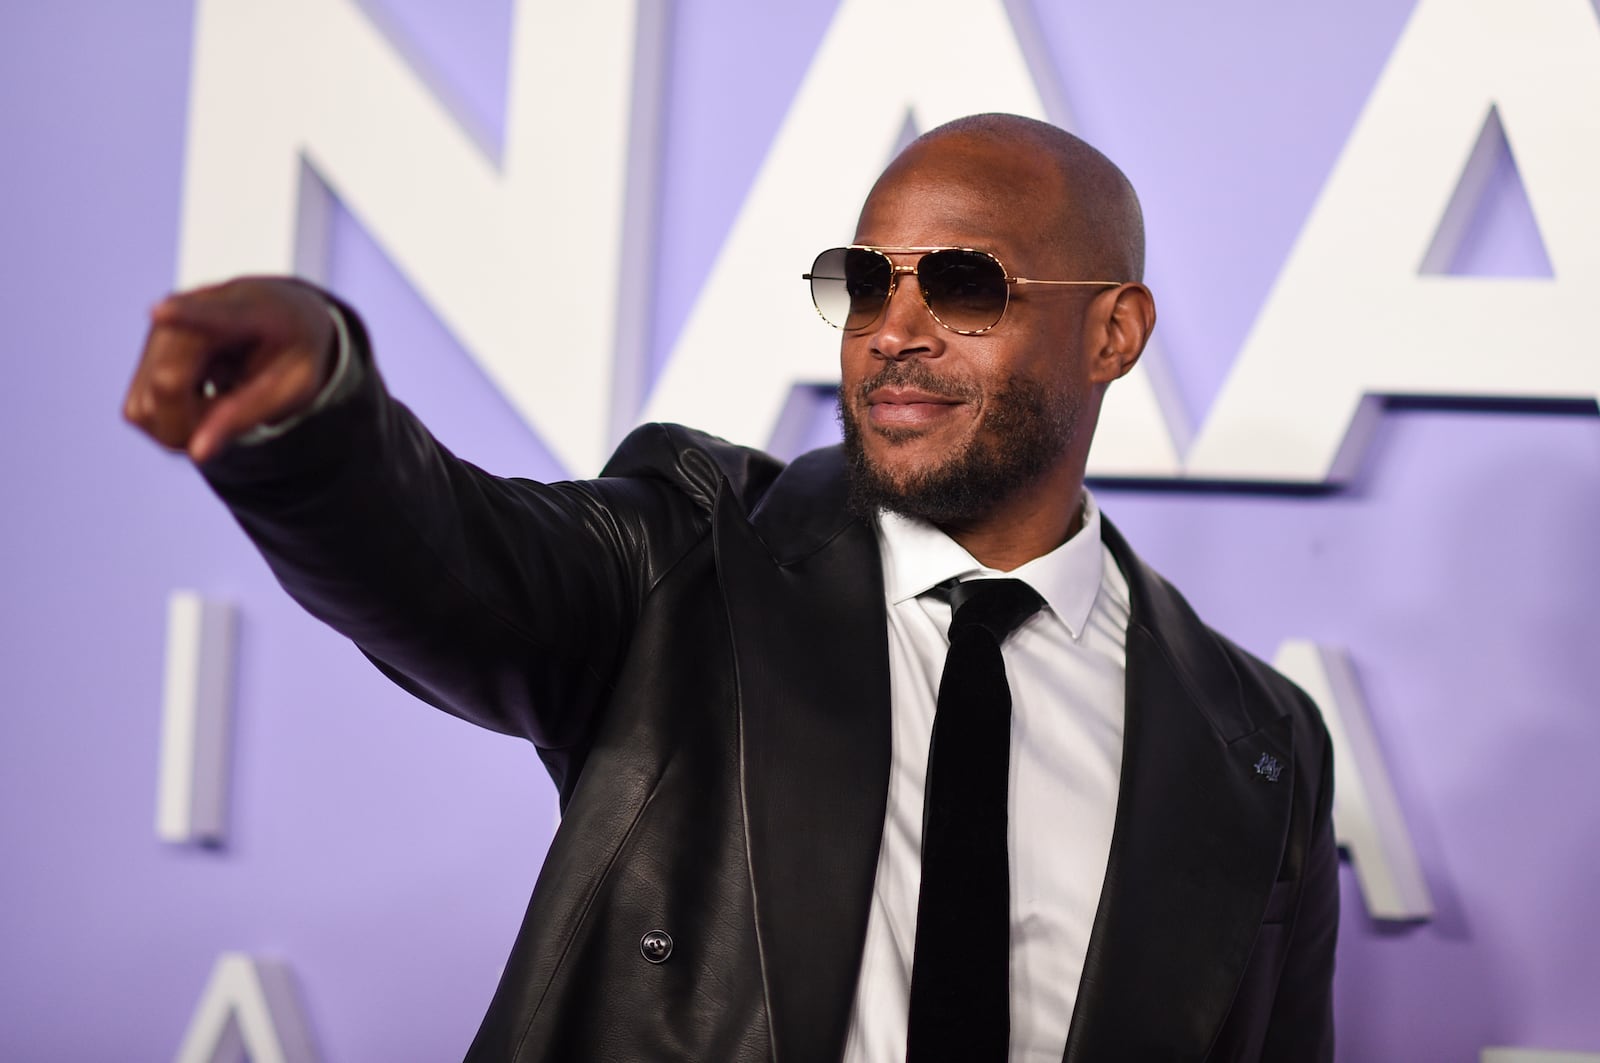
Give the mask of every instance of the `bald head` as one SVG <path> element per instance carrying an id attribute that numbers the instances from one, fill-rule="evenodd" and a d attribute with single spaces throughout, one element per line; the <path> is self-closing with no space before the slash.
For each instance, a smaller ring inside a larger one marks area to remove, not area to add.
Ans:
<path id="1" fill-rule="evenodd" d="M 1080 138 L 1047 123 L 1015 115 L 994 113 L 968 116 L 934 128 L 915 140 L 892 162 L 874 187 L 873 196 L 890 183 L 946 168 L 986 191 L 1001 209 L 1032 209 L 1033 203 L 1046 205 L 1038 221 L 1042 241 L 1083 278 L 1141 282 L 1144 268 L 1144 232 L 1141 208 L 1131 183 L 1115 164 Z"/>

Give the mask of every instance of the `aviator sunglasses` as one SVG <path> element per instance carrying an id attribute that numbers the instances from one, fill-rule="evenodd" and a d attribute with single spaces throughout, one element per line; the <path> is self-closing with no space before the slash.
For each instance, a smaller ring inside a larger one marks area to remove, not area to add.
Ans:
<path id="1" fill-rule="evenodd" d="M 821 317 L 832 326 L 848 331 L 864 329 L 877 321 L 892 296 L 900 273 L 915 273 L 926 310 L 942 327 L 963 335 L 979 335 L 998 325 L 1008 305 L 1011 285 L 1027 284 L 1116 287 L 1123 282 L 1094 280 L 1045 280 L 1010 276 L 996 256 L 981 250 L 953 247 L 882 247 L 854 245 L 828 249 L 818 255 L 810 272 L 802 275 L 810 284 L 813 301 Z M 915 265 L 896 265 L 889 254 L 919 255 Z"/>

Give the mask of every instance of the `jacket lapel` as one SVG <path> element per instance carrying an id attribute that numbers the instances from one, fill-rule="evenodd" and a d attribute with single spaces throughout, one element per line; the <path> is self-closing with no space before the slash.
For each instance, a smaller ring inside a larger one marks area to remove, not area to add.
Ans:
<path id="1" fill-rule="evenodd" d="M 832 448 L 803 456 L 783 472 L 748 519 L 733 492 L 720 492 L 713 514 L 717 567 L 728 610 L 738 687 L 742 789 L 757 928 L 774 1057 L 783 1061 L 838 1058 L 844 1045 L 875 875 L 886 801 L 890 751 L 888 652 L 879 553 L 871 527 L 847 514 L 841 456 Z M 1127 639 L 1126 719 L 1119 803 L 1108 865 L 1065 1053 L 1067 1063 L 1131 1057 L 1201 1061 L 1221 1028 L 1250 955 L 1283 852 L 1294 784 L 1290 720 L 1253 716 L 1229 659 L 1179 594 L 1141 561 L 1107 520 L 1104 538 L 1128 580 L 1132 606 Z M 1263 754 L 1282 768 L 1275 782 L 1256 770 Z"/>
<path id="2" fill-rule="evenodd" d="M 886 801 L 890 746 L 888 654 L 879 553 L 872 529 L 846 511 L 842 465 L 836 449 L 805 455 L 781 474 L 750 521 L 730 491 L 720 493 L 714 512 L 715 551 L 732 636 L 739 704 L 741 783 L 760 952 L 774 1055 L 780 1061 L 838 1058 L 843 1049 L 874 882 Z"/>
<path id="3" fill-rule="evenodd" d="M 1174 590 L 1135 556 L 1117 531 L 1105 522 L 1104 537 L 1128 580 L 1132 604 L 1128 631 L 1125 733 L 1119 799 L 1110 856 L 1065 1053 L 1067 1063 L 1118 1058 L 1203 1059 L 1226 1017 L 1250 954 L 1282 856 L 1294 786 L 1290 721 L 1284 716 L 1261 721 L 1250 715 L 1237 674 L 1217 641 Z M 1256 769 L 1263 755 L 1277 762 L 1278 778 Z"/>

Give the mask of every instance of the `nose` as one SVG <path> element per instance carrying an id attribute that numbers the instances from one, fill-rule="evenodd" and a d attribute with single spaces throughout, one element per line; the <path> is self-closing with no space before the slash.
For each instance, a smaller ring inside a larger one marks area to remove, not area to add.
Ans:
<path id="1" fill-rule="evenodd" d="M 913 357 L 935 357 L 942 353 L 944 331 L 928 310 L 914 272 L 907 270 L 897 274 L 885 307 L 871 330 L 870 349 L 875 358 L 900 362 Z"/>

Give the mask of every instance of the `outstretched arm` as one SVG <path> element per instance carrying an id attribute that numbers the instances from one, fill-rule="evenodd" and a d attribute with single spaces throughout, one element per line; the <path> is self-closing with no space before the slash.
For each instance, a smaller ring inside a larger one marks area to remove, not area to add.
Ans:
<path id="1" fill-rule="evenodd" d="M 704 518 L 681 494 L 660 480 L 635 478 L 549 485 L 493 477 L 451 455 L 382 386 L 358 318 L 347 312 L 352 351 L 351 378 L 338 400 L 279 436 L 251 446 L 236 442 L 265 426 L 302 416 L 314 402 L 336 361 L 335 330 L 323 294 L 295 281 L 255 278 L 172 297 L 154 309 L 150 335 L 124 409 L 128 418 L 165 446 L 186 451 L 262 551 L 281 582 L 308 610 L 350 637 L 387 673 L 422 698 L 490 728 L 526 736 L 548 750 L 581 742 L 624 651 L 650 575 L 703 534 Z"/>

